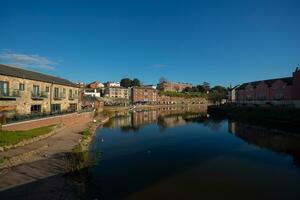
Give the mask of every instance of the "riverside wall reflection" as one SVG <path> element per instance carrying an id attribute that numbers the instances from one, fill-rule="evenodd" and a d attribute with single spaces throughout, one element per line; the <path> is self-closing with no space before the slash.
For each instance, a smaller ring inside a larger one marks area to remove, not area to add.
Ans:
<path id="1" fill-rule="evenodd" d="M 279 153 L 283 153 L 292 156 L 294 164 L 298 167 L 300 167 L 300 135 L 296 133 L 287 132 L 285 131 L 267 128 L 260 126 L 256 126 L 247 124 L 242 122 L 228 120 L 228 128 L 229 132 L 247 142 L 247 143 L 255 145 L 259 147 L 268 149 Z"/>
<path id="2" fill-rule="evenodd" d="M 117 128 L 137 130 L 139 128 L 144 125 L 156 123 L 162 127 L 166 128 L 185 124 L 189 122 L 192 122 L 194 118 L 202 117 L 203 119 L 207 119 L 207 111 L 205 106 L 188 106 L 176 107 L 161 107 L 156 109 L 142 110 L 137 110 L 119 113 L 112 117 L 112 118 L 108 123 L 103 126 L 111 128 Z"/>

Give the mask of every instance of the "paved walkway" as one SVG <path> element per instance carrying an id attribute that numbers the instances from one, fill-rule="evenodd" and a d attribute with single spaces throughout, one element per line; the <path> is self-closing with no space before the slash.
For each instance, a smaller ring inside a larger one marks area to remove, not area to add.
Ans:
<path id="1" fill-rule="evenodd" d="M 17 154 L 29 152 L 35 150 L 35 153 L 26 158 L 24 164 L 8 169 L 0 171 L 0 199 L 5 199 L 9 198 L 14 199 L 36 199 L 34 198 L 38 193 L 37 199 L 44 196 L 43 200 L 48 199 L 60 199 L 60 195 L 57 191 L 61 191 L 64 184 L 62 175 L 64 172 L 64 167 L 65 153 L 69 152 L 78 142 L 81 136 L 81 132 L 88 128 L 88 121 L 82 121 L 75 124 L 70 124 L 64 127 L 55 134 L 43 140 L 15 149 L 3 152 L 0 153 L 0 156 L 7 156 L 9 157 Z M 48 187 L 43 187 L 45 183 Z"/>

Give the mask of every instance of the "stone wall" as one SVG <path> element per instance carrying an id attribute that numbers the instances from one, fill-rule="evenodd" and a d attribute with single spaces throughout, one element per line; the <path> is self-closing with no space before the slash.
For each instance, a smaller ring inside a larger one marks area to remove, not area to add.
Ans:
<path id="1" fill-rule="evenodd" d="M 190 98 L 178 97 L 173 97 L 167 96 L 161 95 L 163 96 L 159 96 L 157 100 L 157 104 L 161 105 L 178 104 L 208 104 L 208 102 L 205 98 L 199 97 Z"/>
<path id="2" fill-rule="evenodd" d="M 80 113 L 82 114 L 75 113 L 57 116 L 44 118 L 33 120 L 15 123 L 10 124 L 2 125 L 2 130 L 8 131 L 27 130 L 28 130 L 40 127 L 46 126 L 63 123 L 64 124 L 68 124 L 66 125 L 77 123 L 77 122 L 88 121 L 92 120 L 93 116 L 93 112 L 88 112 L 84 113 Z"/>
<path id="3" fill-rule="evenodd" d="M 61 111 L 67 110 L 71 104 L 78 104 L 78 88 L 74 87 L 67 86 L 49 83 L 38 81 L 6 76 L 0 75 L 0 80 L 8 82 L 10 94 L 14 91 L 18 91 L 20 96 L 13 99 L 5 100 L 0 100 L 0 111 L 2 107 L 14 107 L 16 114 L 23 115 L 27 114 L 31 114 L 31 105 L 41 105 L 41 113 L 49 113 L 51 109 L 51 104 L 61 104 Z M 36 99 L 32 99 L 32 93 L 33 85 L 39 86 L 39 90 L 48 96 L 43 98 Z M 59 88 L 59 93 L 63 93 L 65 90 L 65 97 L 58 100 L 53 98 L 54 88 Z M 25 91 L 19 91 L 19 85 L 20 83 L 25 85 Z M 69 98 L 69 90 L 71 90 L 74 95 L 75 99 Z M 46 87 L 49 87 L 49 92 L 46 92 Z"/>

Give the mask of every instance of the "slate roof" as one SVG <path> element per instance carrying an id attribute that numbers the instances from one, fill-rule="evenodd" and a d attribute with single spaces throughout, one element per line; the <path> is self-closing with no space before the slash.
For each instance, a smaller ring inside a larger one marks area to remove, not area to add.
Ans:
<path id="1" fill-rule="evenodd" d="M 293 77 L 286 77 L 284 78 L 280 78 L 274 79 L 264 80 L 251 82 L 245 83 L 241 85 L 236 89 L 238 90 L 245 89 L 245 87 L 249 84 L 250 84 L 255 87 L 260 83 L 263 82 L 269 86 L 270 87 L 271 87 L 273 83 L 279 80 L 283 81 L 284 82 L 288 85 L 292 85 L 293 83 Z"/>
<path id="2" fill-rule="evenodd" d="M 26 70 L 21 68 L 13 67 L 8 65 L 0 64 L 0 74 L 2 75 L 20 78 L 34 80 L 44 82 L 52 83 L 69 86 L 73 87 L 77 87 L 76 84 L 68 80 L 61 78 L 53 76 L 40 73 L 34 71 Z"/>

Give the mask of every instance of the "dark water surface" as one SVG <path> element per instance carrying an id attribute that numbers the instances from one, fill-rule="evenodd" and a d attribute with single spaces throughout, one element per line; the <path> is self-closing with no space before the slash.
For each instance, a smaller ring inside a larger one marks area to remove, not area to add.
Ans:
<path id="1" fill-rule="evenodd" d="M 91 152 L 102 151 L 100 162 L 89 169 L 85 192 L 88 199 L 220 199 L 300 199 L 300 134 L 274 130 L 225 119 L 214 119 L 200 110 L 172 108 L 173 109 L 145 111 L 124 114 L 115 118 L 106 124 L 104 128 L 99 128 L 91 148 Z"/>

